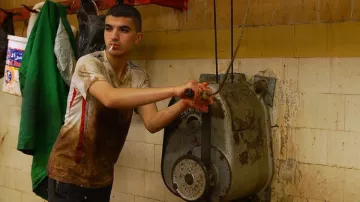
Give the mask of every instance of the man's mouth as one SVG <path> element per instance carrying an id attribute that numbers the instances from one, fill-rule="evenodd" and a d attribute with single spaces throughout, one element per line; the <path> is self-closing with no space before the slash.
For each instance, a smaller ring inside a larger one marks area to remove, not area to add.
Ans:
<path id="1" fill-rule="evenodd" d="M 117 44 L 110 44 L 110 47 L 117 48 L 120 46 Z"/>

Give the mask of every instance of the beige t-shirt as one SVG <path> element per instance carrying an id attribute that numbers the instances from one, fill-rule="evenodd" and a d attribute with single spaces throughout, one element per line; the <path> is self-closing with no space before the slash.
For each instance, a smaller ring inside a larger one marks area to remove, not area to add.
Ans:
<path id="1" fill-rule="evenodd" d="M 69 92 L 67 109 L 65 117 L 65 122 L 59 134 L 49 158 L 48 169 L 48 176 L 61 182 L 70 183 L 83 187 L 94 188 L 102 187 L 110 185 L 113 181 L 113 170 L 127 136 L 128 131 L 133 113 L 133 109 L 123 110 L 107 108 L 102 104 L 88 92 L 89 87 L 95 82 L 104 80 L 109 82 L 113 87 L 120 88 L 146 88 L 150 86 L 148 74 L 142 69 L 130 63 L 128 65 L 126 73 L 121 82 L 116 76 L 114 71 L 107 59 L 105 51 L 100 51 L 81 57 L 78 61 L 72 79 Z"/>

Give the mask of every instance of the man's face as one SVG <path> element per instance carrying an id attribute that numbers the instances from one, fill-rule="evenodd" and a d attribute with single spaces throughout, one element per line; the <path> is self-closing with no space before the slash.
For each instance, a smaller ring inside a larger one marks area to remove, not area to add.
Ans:
<path id="1" fill-rule="evenodd" d="M 106 46 L 108 51 L 114 44 L 111 54 L 114 56 L 119 56 L 130 53 L 133 47 L 141 41 L 143 34 L 139 32 L 137 32 L 135 23 L 131 18 L 125 17 L 121 17 L 107 16 L 105 20 L 105 26 L 104 37 Z"/>

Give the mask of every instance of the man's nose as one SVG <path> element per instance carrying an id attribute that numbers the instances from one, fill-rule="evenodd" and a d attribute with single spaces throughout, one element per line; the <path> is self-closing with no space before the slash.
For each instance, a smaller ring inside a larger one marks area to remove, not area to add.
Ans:
<path id="1" fill-rule="evenodd" d="M 114 30 L 111 34 L 111 40 L 115 40 L 115 41 L 119 40 L 119 34 L 117 30 Z"/>

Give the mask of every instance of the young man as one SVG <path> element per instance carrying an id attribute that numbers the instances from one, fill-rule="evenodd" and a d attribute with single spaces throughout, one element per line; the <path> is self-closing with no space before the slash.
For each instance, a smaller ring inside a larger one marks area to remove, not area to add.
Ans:
<path id="1" fill-rule="evenodd" d="M 81 57 L 78 61 L 72 78 L 65 121 L 57 140 L 50 155 L 48 166 L 49 184 L 48 182 L 49 202 L 77 201 L 109 202 L 113 179 L 114 166 L 121 151 L 126 138 L 134 108 L 138 111 L 144 122 L 145 127 L 152 133 L 159 131 L 190 107 L 206 112 L 208 104 L 212 104 L 212 98 L 205 100 L 200 99 L 198 95 L 203 90 L 210 90 L 205 83 L 190 82 L 181 86 L 165 88 L 149 88 L 149 78 L 145 71 L 128 62 L 132 48 L 140 42 L 143 36 L 141 32 L 141 15 L 134 7 L 127 5 L 117 5 L 110 9 L 106 17 L 104 34 L 107 50 L 97 52 Z M 175 96 L 182 98 L 178 103 L 158 112 L 155 102 Z M 184 90 L 190 87 L 195 93 L 195 98 L 191 99 L 184 98 Z"/>

